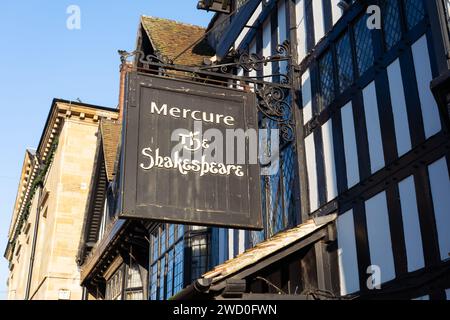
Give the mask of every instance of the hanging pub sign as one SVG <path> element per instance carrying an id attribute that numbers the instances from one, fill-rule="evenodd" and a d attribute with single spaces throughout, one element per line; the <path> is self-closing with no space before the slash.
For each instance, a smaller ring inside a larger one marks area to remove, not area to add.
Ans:
<path id="1" fill-rule="evenodd" d="M 262 230 L 260 183 L 261 179 L 258 161 L 254 161 L 258 140 L 257 136 L 258 118 L 254 94 L 232 89 L 155 76 L 135 72 L 128 75 L 124 122 L 122 170 L 121 175 L 121 218 L 138 218 L 170 223 L 219 226 L 233 228 Z"/>

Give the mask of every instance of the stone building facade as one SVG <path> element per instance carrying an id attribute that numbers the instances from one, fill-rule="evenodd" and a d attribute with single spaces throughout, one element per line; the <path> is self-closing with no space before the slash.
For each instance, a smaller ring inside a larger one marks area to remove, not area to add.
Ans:
<path id="1" fill-rule="evenodd" d="M 76 258 L 96 149 L 99 122 L 103 119 L 116 120 L 119 113 L 113 109 L 55 99 L 53 103 L 38 147 L 36 151 L 27 150 L 23 166 L 9 232 L 9 241 L 4 255 L 9 262 L 8 299 L 29 300 L 78 300 L 82 298 L 82 290 Z"/>

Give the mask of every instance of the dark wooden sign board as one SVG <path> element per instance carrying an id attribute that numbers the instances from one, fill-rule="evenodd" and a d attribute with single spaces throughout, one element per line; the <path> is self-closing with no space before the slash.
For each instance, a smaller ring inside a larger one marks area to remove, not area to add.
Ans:
<path id="1" fill-rule="evenodd" d="M 162 222 L 257 230 L 262 230 L 260 171 L 258 164 L 242 164 L 242 176 L 234 174 L 205 174 L 201 176 L 198 172 L 192 171 L 182 174 L 178 169 L 154 166 L 149 170 L 149 157 L 143 155 L 158 150 L 161 156 L 171 156 L 172 149 L 178 142 L 171 141 L 172 131 L 182 128 L 193 132 L 194 122 L 205 114 L 208 121 L 213 114 L 213 122 L 202 121 L 203 133 L 211 127 L 220 130 L 225 135 L 225 129 L 258 129 L 258 117 L 254 94 L 237 90 L 160 77 L 135 72 L 128 74 L 122 147 L 123 153 L 121 175 L 121 218 L 147 219 Z M 246 142 L 246 153 L 249 148 Z"/>

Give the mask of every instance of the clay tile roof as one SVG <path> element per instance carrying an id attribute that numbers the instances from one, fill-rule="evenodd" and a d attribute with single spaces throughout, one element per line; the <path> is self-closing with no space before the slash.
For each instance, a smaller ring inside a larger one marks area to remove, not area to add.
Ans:
<path id="1" fill-rule="evenodd" d="M 304 223 L 296 227 L 280 233 L 272 238 L 264 241 L 249 249 L 235 258 L 231 259 L 216 267 L 202 276 L 203 278 L 210 279 L 215 283 L 236 273 L 263 260 L 269 256 L 280 251 L 284 248 L 310 235 L 325 225 L 323 224 L 316 224 L 313 220 L 309 220 Z"/>
<path id="2" fill-rule="evenodd" d="M 184 50 L 203 36 L 205 32 L 205 28 L 198 26 L 178 22 L 170 20 L 145 16 L 141 16 L 141 23 L 151 42 L 155 50 L 164 56 L 173 59 Z M 202 65 L 205 58 L 209 58 L 214 55 L 214 51 L 204 38 L 200 43 L 196 45 L 174 61 L 177 64 L 192 66 L 197 65 Z"/>
<path id="3" fill-rule="evenodd" d="M 108 181 L 112 181 L 115 173 L 115 166 L 121 135 L 121 126 L 118 122 L 110 120 L 102 120 L 100 130 L 101 130 L 103 150 L 105 159 L 105 165 L 107 177 Z"/>

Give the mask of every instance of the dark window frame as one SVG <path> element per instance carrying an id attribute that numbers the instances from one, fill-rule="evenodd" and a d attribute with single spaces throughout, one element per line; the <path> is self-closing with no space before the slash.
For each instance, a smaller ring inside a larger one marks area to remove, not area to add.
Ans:
<path id="1" fill-rule="evenodd" d="M 179 274 L 175 274 L 176 268 L 176 257 L 177 247 L 183 246 L 183 257 L 180 263 L 183 265 L 186 258 L 184 253 L 186 226 L 171 224 L 159 224 L 150 232 L 149 273 L 149 300 L 163 300 L 171 297 L 184 287 L 184 280 L 181 288 L 176 287 L 175 278 Z M 173 230 L 173 241 L 170 241 L 171 235 L 171 230 Z M 156 255 L 154 251 L 155 247 L 155 243 L 158 251 Z M 173 254 L 173 259 L 169 259 L 169 254 Z M 169 261 L 173 265 L 169 267 Z M 170 283 L 170 289 L 166 286 Z M 167 274 L 170 270 L 171 275 Z"/>
<path id="2" fill-rule="evenodd" d="M 141 268 L 137 262 L 131 261 L 130 264 L 123 262 L 120 264 L 106 283 L 105 300 L 127 300 L 127 293 L 134 292 L 141 292 L 143 299 L 144 297 L 144 281 L 142 273 Z M 135 267 L 138 273 L 137 274 L 140 279 L 141 285 L 139 286 L 128 287 L 128 280 L 131 274 L 130 270 L 132 269 L 132 266 Z M 113 289 L 113 285 L 116 292 L 112 296 L 111 290 Z M 117 283 L 114 283 L 118 277 Z"/>

